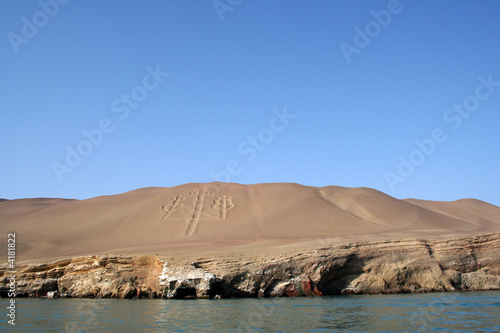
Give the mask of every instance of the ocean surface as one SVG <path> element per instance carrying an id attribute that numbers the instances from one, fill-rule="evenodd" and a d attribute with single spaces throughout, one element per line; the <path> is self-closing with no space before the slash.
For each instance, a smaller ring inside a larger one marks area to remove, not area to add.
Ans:
<path id="1" fill-rule="evenodd" d="M 16 326 L 8 325 L 7 308 L 10 299 L 0 299 L 0 305 L 4 312 L 0 331 L 39 332 L 432 332 L 500 332 L 500 291 L 493 292 L 473 292 L 387 295 L 336 296 L 302 298 L 227 299 L 219 300 L 170 300 L 164 299 L 144 300 L 88 299 L 16 299 Z"/>

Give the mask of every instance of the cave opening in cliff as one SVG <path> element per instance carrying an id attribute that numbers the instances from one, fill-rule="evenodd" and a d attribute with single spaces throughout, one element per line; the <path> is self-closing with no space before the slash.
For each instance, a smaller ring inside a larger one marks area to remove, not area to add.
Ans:
<path id="1" fill-rule="evenodd" d="M 197 294 L 196 292 L 196 288 L 190 287 L 186 287 L 188 288 L 181 288 L 177 289 L 174 298 L 178 299 L 191 298 L 196 298 Z"/>

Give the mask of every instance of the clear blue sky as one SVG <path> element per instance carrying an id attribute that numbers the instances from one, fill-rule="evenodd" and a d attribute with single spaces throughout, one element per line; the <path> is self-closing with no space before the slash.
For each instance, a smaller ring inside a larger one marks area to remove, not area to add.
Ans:
<path id="1" fill-rule="evenodd" d="M 474 197 L 500 206 L 500 19 L 500 1 L 365 1 L 229 0 L 211 1 L 67 1 L 0 1 L 0 113 L 0 197 L 11 199 L 31 197 L 58 197 L 82 199 L 102 195 L 115 194 L 147 186 L 173 186 L 190 182 L 210 182 L 216 178 L 244 184 L 268 182 L 292 182 L 316 186 L 334 185 L 371 187 L 399 198 L 446 200 Z M 87 140 L 84 131 L 94 136 Z"/>

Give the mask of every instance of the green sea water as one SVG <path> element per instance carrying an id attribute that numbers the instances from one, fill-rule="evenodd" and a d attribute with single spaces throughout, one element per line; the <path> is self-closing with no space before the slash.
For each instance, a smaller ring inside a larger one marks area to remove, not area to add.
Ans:
<path id="1" fill-rule="evenodd" d="M 227 299 L 217 300 L 200 299 L 174 300 L 163 299 L 145 300 L 88 299 L 16 299 L 15 326 L 8 324 L 8 309 L 9 299 L 0 299 L 3 316 L 0 331 L 37 332 L 436 332 L 500 332 L 500 291 L 488 292 L 472 292 L 382 295 L 336 296 L 300 298 Z"/>

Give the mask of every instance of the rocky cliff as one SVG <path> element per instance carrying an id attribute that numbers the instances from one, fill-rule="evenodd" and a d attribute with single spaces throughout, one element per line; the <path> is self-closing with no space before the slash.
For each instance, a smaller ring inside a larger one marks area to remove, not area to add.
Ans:
<path id="1" fill-rule="evenodd" d="M 170 262 L 164 257 L 150 255 L 140 256 L 86 256 L 43 264 L 30 264 L 19 266 L 15 275 L 17 297 L 54 297 L 58 296 L 77 297 L 118 298 L 265 297 L 416 292 L 479 290 L 489 290 L 500 289 L 500 232 L 445 240 L 402 240 L 354 243 L 327 246 L 301 251 L 286 251 L 274 256 L 212 257 L 206 255 Z M 0 278 L 0 296 L 6 298 L 11 280 L 6 267 L 1 267 Z"/>

